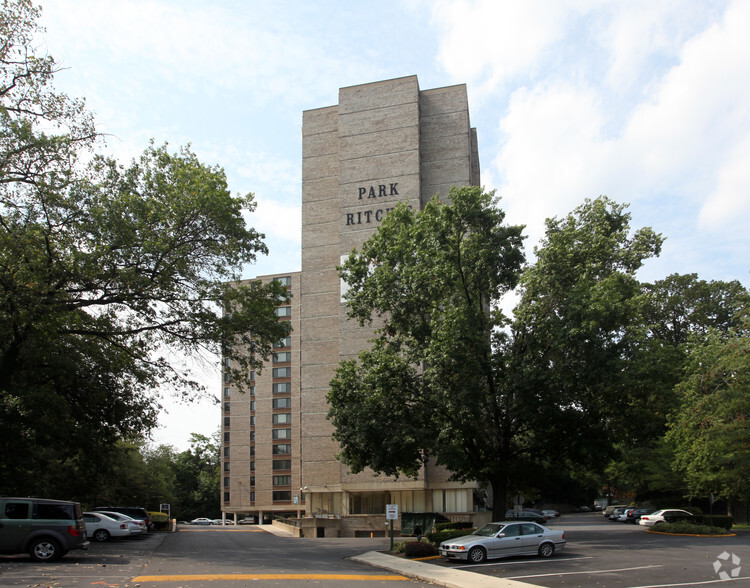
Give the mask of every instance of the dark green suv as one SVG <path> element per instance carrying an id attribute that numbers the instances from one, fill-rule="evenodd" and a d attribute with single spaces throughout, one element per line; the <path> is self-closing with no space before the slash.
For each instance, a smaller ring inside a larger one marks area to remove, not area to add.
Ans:
<path id="1" fill-rule="evenodd" d="M 85 526 L 80 503 L 48 499 L 32 498 L 0 497 L 0 553 L 7 554 L 28 553 L 35 560 L 44 562 L 57 560 L 71 550 L 78 549 L 88 549 L 89 543 L 86 538 Z"/>

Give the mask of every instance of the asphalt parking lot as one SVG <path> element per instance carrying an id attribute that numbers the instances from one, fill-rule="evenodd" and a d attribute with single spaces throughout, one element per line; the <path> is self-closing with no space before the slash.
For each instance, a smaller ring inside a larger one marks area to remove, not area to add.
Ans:
<path id="1" fill-rule="evenodd" d="M 637 525 L 607 521 L 600 513 L 567 514 L 549 523 L 548 527 L 564 529 L 567 542 L 565 549 L 546 559 L 524 557 L 500 559 L 477 565 L 446 561 L 442 558 L 426 560 L 426 563 L 547 587 L 594 586 L 598 588 L 694 586 L 730 581 L 732 586 L 750 586 L 750 531 L 738 531 L 731 537 L 692 537 L 647 533 L 644 528 Z"/>

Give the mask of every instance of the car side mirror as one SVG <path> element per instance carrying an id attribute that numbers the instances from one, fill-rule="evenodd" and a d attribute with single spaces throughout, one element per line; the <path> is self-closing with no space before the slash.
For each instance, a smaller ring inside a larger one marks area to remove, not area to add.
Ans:
<path id="1" fill-rule="evenodd" d="M 496 538 L 502 538 L 506 536 L 507 535 L 503 532 L 501 532 L 496 535 Z"/>

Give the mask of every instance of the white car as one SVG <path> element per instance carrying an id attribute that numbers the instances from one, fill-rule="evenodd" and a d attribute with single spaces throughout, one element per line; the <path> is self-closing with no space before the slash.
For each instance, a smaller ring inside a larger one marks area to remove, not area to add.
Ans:
<path id="1" fill-rule="evenodd" d="M 469 563 L 481 563 L 488 559 L 520 555 L 537 555 L 546 558 L 565 547 L 566 543 L 564 531 L 549 529 L 531 521 L 504 521 L 487 524 L 469 535 L 443 541 L 439 547 L 440 555 L 449 559 L 465 560 Z"/>
<path id="2" fill-rule="evenodd" d="M 548 520 L 551 519 L 555 518 L 559 516 L 559 512 L 554 510 L 543 510 L 542 513 Z"/>
<path id="3" fill-rule="evenodd" d="M 211 525 L 213 524 L 212 520 L 204 517 L 198 517 L 200 518 L 193 519 L 190 524 L 193 525 Z"/>
<path id="4" fill-rule="evenodd" d="M 679 509 L 662 509 L 647 515 L 642 515 L 638 523 L 639 525 L 649 527 L 659 525 L 659 524 L 686 521 L 691 521 L 693 516 L 690 512 Z"/>
<path id="5" fill-rule="evenodd" d="M 115 519 L 103 513 L 97 512 L 84 512 L 83 517 L 86 529 L 86 535 L 100 542 L 107 541 L 114 537 L 127 537 L 131 534 L 129 529 L 127 523 Z"/>
<path id="6" fill-rule="evenodd" d="M 141 535 L 147 531 L 146 524 L 144 521 L 134 518 L 124 514 L 111 511 L 98 511 L 118 521 L 126 523 L 132 535 L 137 536 Z"/>

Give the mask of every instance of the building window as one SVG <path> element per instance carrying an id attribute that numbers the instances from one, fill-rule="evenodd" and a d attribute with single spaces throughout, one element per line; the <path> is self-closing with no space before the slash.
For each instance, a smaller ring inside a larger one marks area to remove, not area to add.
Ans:
<path id="1" fill-rule="evenodd" d="M 291 413 L 278 413 L 272 415 L 272 420 L 273 424 L 291 424 L 292 418 Z"/>
<path id="2" fill-rule="evenodd" d="M 251 411 L 255 411 L 256 409 L 256 401 L 252 400 L 251 402 L 250 400 L 250 409 Z"/>
<path id="3" fill-rule="evenodd" d="M 253 414 L 251 417 L 250 415 L 250 426 L 255 426 L 256 422 L 256 418 Z"/>
<path id="4" fill-rule="evenodd" d="M 251 471 L 255 471 L 255 463 L 254 461 L 250 461 L 250 469 Z"/>
<path id="5" fill-rule="evenodd" d="M 225 387 L 224 390 L 224 396 L 225 398 L 229 398 L 230 396 L 230 391 L 231 389 L 229 387 Z"/>
<path id="6" fill-rule="evenodd" d="M 230 381 L 230 376 L 229 372 L 225 372 L 224 375 L 224 381 L 225 383 L 229 383 Z"/>
<path id="7" fill-rule="evenodd" d="M 278 282 L 282 285 L 287 287 L 291 287 L 291 276 L 286 276 L 282 277 L 278 277 L 273 279 Z"/>
<path id="8" fill-rule="evenodd" d="M 255 493 L 256 492 L 252 491 L 250 493 L 250 501 L 253 502 L 255 501 Z"/>
<path id="9" fill-rule="evenodd" d="M 272 439 L 291 439 L 291 428 L 287 428 L 283 429 L 272 429 Z"/>
<path id="10" fill-rule="evenodd" d="M 230 412 L 230 402 L 225 402 L 224 405 L 224 412 Z"/>
<path id="11" fill-rule="evenodd" d="M 255 441 L 255 431 L 251 431 L 250 434 L 250 441 Z"/>
<path id="12" fill-rule="evenodd" d="M 273 455 L 286 455 L 291 454 L 291 444 L 277 444 L 273 446 L 272 451 Z"/>
<path id="13" fill-rule="evenodd" d="M 273 491 L 272 496 L 274 502 L 281 501 L 291 501 L 291 491 Z"/>
<path id="14" fill-rule="evenodd" d="M 224 502 L 225 504 L 229 504 L 230 502 L 230 492 L 224 492 Z"/>
<path id="15" fill-rule="evenodd" d="M 255 386 L 250 386 L 249 389 L 249 394 L 252 396 L 256 395 L 255 394 Z"/>
<path id="16" fill-rule="evenodd" d="M 224 364 L 226 367 L 230 367 L 231 365 L 231 359 L 227 357 L 227 358 L 224 359 Z"/>
<path id="17" fill-rule="evenodd" d="M 254 381 L 255 379 L 255 372 L 253 369 L 251 372 L 250 370 L 249 379 L 250 381 Z"/>
<path id="18" fill-rule="evenodd" d="M 224 417 L 224 425 L 225 427 L 229 427 L 230 425 L 230 417 Z"/>
<path id="19" fill-rule="evenodd" d="M 223 454 L 225 458 L 230 457 L 230 446 L 229 448 L 228 446 L 223 448 Z"/>
<path id="20" fill-rule="evenodd" d="M 229 432 L 225 432 L 224 435 L 224 443 L 230 443 L 230 434 Z"/>
<path id="21" fill-rule="evenodd" d="M 251 476 L 250 479 L 250 486 L 255 486 L 255 476 Z"/>
<path id="22" fill-rule="evenodd" d="M 272 373 L 273 378 L 291 378 L 291 367 L 284 367 L 282 368 L 273 368 Z"/>
<path id="23" fill-rule="evenodd" d="M 276 460 L 272 462 L 272 470 L 291 470 L 291 460 Z"/>
<path id="24" fill-rule="evenodd" d="M 272 476 L 272 482 L 273 486 L 291 486 L 291 475 L 282 475 L 280 476 Z"/>
<path id="25" fill-rule="evenodd" d="M 255 446 L 253 445 L 254 446 L 250 446 L 250 456 L 255 456 Z"/>
<path id="26" fill-rule="evenodd" d="M 278 317 L 291 317 L 291 307 L 289 306 L 280 306 L 275 309 L 275 315 Z"/>
<path id="27" fill-rule="evenodd" d="M 275 409 L 287 408 L 291 408 L 291 398 L 288 397 L 284 398 L 274 398 L 272 402 L 272 407 Z"/>
<path id="28" fill-rule="evenodd" d="M 272 386 L 272 390 L 274 394 L 281 393 L 291 393 L 291 383 L 285 382 L 287 383 L 274 383 Z M 282 369 L 287 369 L 285 368 L 279 368 Z"/>
<path id="29" fill-rule="evenodd" d="M 291 336 L 287 336 L 287 337 L 275 343 L 274 343 L 273 347 L 276 348 L 280 348 L 291 347 Z"/>
<path id="30" fill-rule="evenodd" d="M 230 462 L 224 462 L 223 466 L 225 472 L 229 472 L 230 470 Z"/>
<path id="31" fill-rule="evenodd" d="M 280 352 L 273 354 L 273 363 L 286 363 L 291 362 L 291 352 Z"/>
<path id="32" fill-rule="evenodd" d="M 230 477 L 226 476 L 225 478 L 224 476 L 224 487 L 229 487 L 230 485 Z"/>

